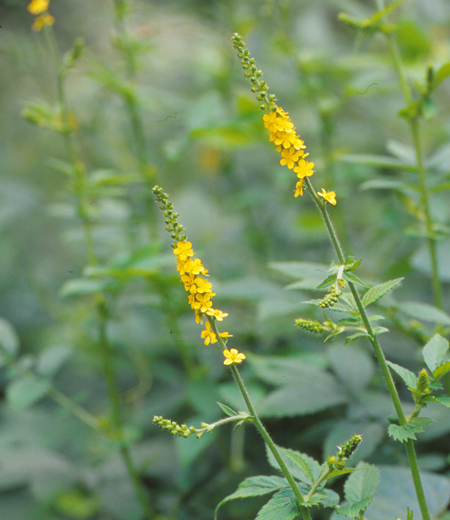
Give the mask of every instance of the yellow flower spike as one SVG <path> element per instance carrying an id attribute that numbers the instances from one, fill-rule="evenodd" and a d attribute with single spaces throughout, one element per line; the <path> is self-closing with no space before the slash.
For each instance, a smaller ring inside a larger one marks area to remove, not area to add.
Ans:
<path id="1" fill-rule="evenodd" d="M 237 363 L 241 363 L 246 357 L 243 353 L 239 353 L 237 349 L 231 348 L 233 349 L 228 350 L 224 350 L 223 353 L 226 358 L 224 361 L 224 365 L 229 365 Z"/>
<path id="2" fill-rule="evenodd" d="M 336 205 L 336 194 L 334 191 L 326 192 L 327 191 L 323 188 L 322 187 L 322 192 L 318 192 L 317 195 L 324 198 L 325 200 L 333 205 Z"/>
<path id="3" fill-rule="evenodd" d="M 49 0 L 32 0 L 28 6 L 27 5 L 27 9 L 31 14 L 35 15 L 38 15 L 48 10 L 49 2 Z"/>

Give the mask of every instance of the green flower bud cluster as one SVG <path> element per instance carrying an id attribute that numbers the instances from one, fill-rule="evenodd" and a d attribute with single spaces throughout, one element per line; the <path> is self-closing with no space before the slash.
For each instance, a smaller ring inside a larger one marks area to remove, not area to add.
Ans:
<path id="1" fill-rule="evenodd" d="M 255 65 L 255 59 L 250 57 L 250 53 L 245 47 L 245 43 L 242 37 L 237 33 L 235 33 L 232 38 L 234 48 L 238 51 L 238 56 L 241 60 L 242 67 L 245 71 L 245 77 L 249 79 L 253 86 L 251 90 L 257 95 L 256 97 L 259 102 L 262 102 L 259 109 L 274 111 L 276 110 L 276 96 L 272 95 L 266 95 L 269 88 L 264 80 L 258 80 L 262 75 L 262 71 L 257 69 Z"/>
<path id="2" fill-rule="evenodd" d="M 431 391 L 429 387 L 430 383 L 430 378 L 428 373 L 426 369 L 422 369 L 420 373 L 419 373 L 417 385 L 417 393 L 423 395 L 427 394 Z"/>
<path id="3" fill-rule="evenodd" d="M 327 457 L 327 464 L 330 468 L 334 467 L 334 469 L 339 470 L 343 470 L 346 464 L 346 460 L 350 458 L 356 450 L 362 440 L 362 435 L 354 435 L 345 443 L 341 446 L 338 447 L 338 451 L 335 455 Z"/>
<path id="4" fill-rule="evenodd" d="M 321 308 L 330 308 L 334 306 L 338 301 L 339 297 L 343 294 L 341 289 L 340 289 L 334 284 L 330 289 L 329 293 L 320 301 L 319 306 Z"/>
<path id="5" fill-rule="evenodd" d="M 179 435 L 180 437 L 187 438 L 193 433 L 197 433 L 196 428 L 192 426 L 188 427 L 186 424 L 180 425 L 174 421 L 168 420 L 170 419 L 165 419 L 161 416 L 153 416 L 153 422 L 158 425 L 163 429 L 167 429 L 174 435 Z"/>
<path id="6" fill-rule="evenodd" d="M 315 320 L 299 318 L 295 320 L 295 324 L 299 327 L 310 332 L 318 334 L 322 333 L 325 331 L 325 327 L 319 322 Z"/>
<path id="7" fill-rule="evenodd" d="M 156 200 L 161 203 L 160 209 L 164 212 L 166 227 L 167 231 L 171 233 L 171 237 L 174 241 L 173 247 L 176 247 L 178 242 L 187 240 L 186 234 L 182 234 L 183 226 L 178 223 L 178 219 L 179 215 L 173 211 L 174 209 L 173 204 L 168 200 L 168 196 L 159 186 L 155 186 L 152 190 L 152 193 L 156 196 Z"/>

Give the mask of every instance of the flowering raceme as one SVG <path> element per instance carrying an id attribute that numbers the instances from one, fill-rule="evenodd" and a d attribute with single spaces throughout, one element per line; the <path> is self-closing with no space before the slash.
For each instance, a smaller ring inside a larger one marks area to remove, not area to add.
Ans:
<path id="1" fill-rule="evenodd" d="M 239 354 L 236 349 L 231 349 L 231 357 L 227 356 L 226 341 L 231 335 L 226 332 L 218 333 L 215 322 L 222 321 L 228 314 L 212 307 L 212 298 L 215 294 L 212 290 L 212 285 L 206 278 L 209 274 L 199 258 L 192 258 L 194 254 L 192 244 L 182 232 L 183 228 L 178 222 L 178 214 L 174 213 L 172 204 L 160 187 L 155 186 L 152 190 L 156 197 L 157 201 L 161 203 L 161 208 L 164 212 L 166 228 L 171 234 L 173 241 L 173 252 L 176 256 L 177 270 L 188 296 L 188 301 L 195 314 L 197 323 L 203 324 L 203 319 L 206 318 L 205 327 L 201 334 L 201 338 L 204 339 L 205 345 L 213 344 L 219 341 L 224 351 L 225 359 L 224 364 L 241 363 L 245 358 L 245 354 Z"/>
<path id="2" fill-rule="evenodd" d="M 304 179 L 313 175 L 314 163 L 306 160 L 305 145 L 296 132 L 295 126 L 290 119 L 288 113 L 276 104 L 276 97 L 272 95 L 267 95 L 268 87 L 265 81 L 259 79 L 262 75 L 261 71 L 256 68 L 254 59 L 246 48 L 242 37 L 236 33 L 232 38 L 234 46 L 238 52 L 238 56 L 241 60 L 242 66 L 245 71 L 245 76 L 249 79 L 253 86 L 251 90 L 255 93 L 261 109 L 270 112 L 263 115 L 264 126 L 268 130 L 270 141 L 277 145 L 277 150 L 281 155 L 280 164 L 294 170 L 298 179 L 294 196 L 303 195 L 303 189 Z M 326 192 L 322 189 L 323 193 L 317 193 L 328 202 L 336 205 L 335 192 Z"/>

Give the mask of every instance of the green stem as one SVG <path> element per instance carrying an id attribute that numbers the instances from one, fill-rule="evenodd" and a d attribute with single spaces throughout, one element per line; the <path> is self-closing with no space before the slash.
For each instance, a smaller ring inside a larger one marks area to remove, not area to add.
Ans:
<path id="1" fill-rule="evenodd" d="M 234 363 L 230 367 L 236 382 L 240 390 L 249 412 L 253 418 L 253 422 L 269 448 L 279 465 L 281 470 L 286 478 L 294 493 L 300 506 L 303 520 L 311 520 L 311 516 L 308 508 L 302 505 L 305 501 L 305 500 L 299 489 L 297 484 L 286 465 L 273 441 L 260 420 L 253 405 L 241 376 Z M 206 316 L 215 334 L 219 344 L 223 350 L 227 349 L 227 346 L 221 337 L 216 324 L 216 320 L 208 316 Z"/>
<path id="2" fill-rule="evenodd" d="M 148 520 L 152 520 L 153 516 L 153 512 L 150 506 L 141 480 L 132 461 L 129 447 L 123 437 L 123 427 L 120 409 L 120 404 L 119 395 L 116 387 L 114 370 L 111 349 L 107 338 L 106 327 L 108 320 L 108 313 L 103 296 L 99 294 L 97 297 L 97 303 L 99 314 L 99 343 L 102 357 L 103 369 L 107 385 L 108 396 L 111 408 L 111 414 L 114 431 L 114 437 L 119 438 L 120 448 L 120 452 L 134 487 L 138 499 L 145 516 Z"/>
<path id="3" fill-rule="evenodd" d="M 439 277 L 439 272 L 437 252 L 437 244 L 433 229 L 433 222 L 430 209 L 430 196 L 426 181 L 427 173 L 424 164 L 420 140 L 419 122 L 417 116 L 408 120 L 410 127 L 413 140 L 419 177 L 421 198 L 424 216 L 428 247 L 431 264 L 431 273 L 433 293 L 435 306 L 440 309 L 443 309 L 442 290 L 442 286 Z M 399 79 L 402 92 L 407 106 L 412 103 L 412 95 L 402 61 L 395 35 L 393 32 L 386 35 L 388 42 L 395 69 Z M 384 0 L 377 0 L 377 5 L 380 10 L 384 9 Z"/>
<path id="4" fill-rule="evenodd" d="M 332 471 L 329 467 L 328 467 L 313 485 L 311 489 L 306 497 L 306 501 L 309 501 L 319 486 L 326 478 Z"/>
<path id="5" fill-rule="evenodd" d="M 361 318 L 367 331 L 370 342 L 373 348 L 382 372 L 398 417 L 400 425 L 404 426 L 407 422 L 392 376 L 389 369 L 383 352 L 376 336 L 374 333 L 358 292 L 355 286 L 352 282 L 348 282 L 349 287 L 356 303 Z M 408 459 L 415 489 L 422 515 L 423 520 L 430 520 L 430 517 L 422 484 L 414 447 L 412 440 L 408 440 L 405 444 Z M 317 195 L 313 188 L 309 178 L 305 178 L 306 187 L 316 203 L 322 216 L 339 260 L 341 264 L 345 263 L 344 253 L 340 246 L 339 241 L 328 214 L 325 205 Z"/>
<path id="6" fill-rule="evenodd" d="M 233 363 L 230 367 L 234 377 L 243 397 L 249 412 L 253 417 L 253 421 L 257 429 L 263 438 L 265 442 L 274 456 L 296 497 L 299 504 L 303 520 L 310 520 L 311 516 L 308 507 L 302 506 L 305 500 L 299 489 L 297 484 L 286 465 L 276 446 L 257 415 L 243 381 L 237 368 Z"/>
<path id="7" fill-rule="evenodd" d="M 87 209 L 86 186 L 87 182 L 85 169 L 82 163 L 78 158 L 73 131 L 70 124 L 68 107 L 65 90 L 65 79 L 67 72 L 63 68 L 54 34 L 51 27 L 46 27 L 45 33 L 54 61 L 57 74 L 57 81 L 58 99 L 60 104 L 63 134 L 73 167 L 74 175 L 72 182 L 77 202 L 78 213 L 83 226 L 86 243 L 89 266 L 97 263 L 91 229 L 91 224 Z M 120 452 L 133 485 L 139 502 L 147 519 L 151 520 L 154 516 L 153 512 L 146 497 L 144 488 L 137 472 L 132 462 L 129 447 L 123 441 L 123 427 L 120 412 L 119 396 L 116 388 L 112 356 L 106 333 L 106 325 L 108 317 L 104 296 L 99 293 L 96 295 L 99 320 L 99 341 L 112 416 L 115 434 L 120 439 Z M 62 394 L 55 393 L 54 398 L 64 401 Z M 86 416 L 72 406 L 72 411 L 76 411 L 79 417 Z"/>

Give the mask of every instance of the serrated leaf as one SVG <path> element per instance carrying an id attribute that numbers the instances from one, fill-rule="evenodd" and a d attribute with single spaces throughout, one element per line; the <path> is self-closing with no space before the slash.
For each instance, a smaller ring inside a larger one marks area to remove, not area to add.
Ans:
<path id="1" fill-rule="evenodd" d="M 410 316 L 421 321 L 425 321 L 439 324 L 450 325 L 450 317 L 443 311 L 431 305 L 423 303 L 415 302 L 404 302 L 400 304 L 400 310 Z"/>
<path id="2" fill-rule="evenodd" d="M 336 512 L 340 515 L 345 516 L 351 519 L 355 518 L 359 516 L 360 512 L 365 510 L 373 499 L 366 498 L 352 504 L 347 504 L 337 509 Z"/>
<path id="3" fill-rule="evenodd" d="M 261 508 L 257 515 L 256 520 L 294 520 L 299 514 L 297 507 L 297 501 L 292 489 L 284 489 L 279 492 Z"/>
<path id="4" fill-rule="evenodd" d="M 387 360 L 387 363 L 402 379 L 409 388 L 415 390 L 417 386 L 417 377 L 414 373 L 407 369 L 401 366 L 391 362 Z"/>
<path id="5" fill-rule="evenodd" d="M 319 289 L 323 289 L 326 288 L 330 286 L 336 282 L 336 274 L 334 273 L 330 275 L 324 280 L 315 288 Z"/>
<path id="6" fill-rule="evenodd" d="M 215 518 L 217 518 L 217 514 L 220 508 L 226 503 L 232 500 L 266 495 L 275 492 L 289 485 L 286 479 L 276 476 L 258 476 L 254 477 L 249 477 L 239 484 L 238 489 L 233 493 L 222 500 L 215 509 Z"/>
<path id="7" fill-rule="evenodd" d="M 438 334 L 435 334 L 427 343 L 423 348 L 422 353 L 425 363 L 430 370 L 434 376 L 434 371 L 443 363 L 446 354 L 449 347 L 449 341 Z"/>
<path id="8" fill-rule="evenodd" d="M 239 415 L 238 412 L 235 411 L 231 408 L 225 404 L 218 402 L 217 403 L 218 405 L 227 416 L 233 417 Z"/>
<path id="9" fill-rule="evenodd" d="M 367 289 L 370 289 L 370 286 L 365 283 L 361 280 L 355 275 L 352 272 L 344 271 L 344 277 L 346 280 L 358 285 L 359 285 Z"/>
<path id="10" fill-rule="evenodd" d="M 403 442 L 409 439 L 416 440 L 415 434 L 423 431 L 423 427 L 430 423 L 432 421 L 427 418 L 416 417 L 406 424 L 402 426 L 394 424 L 391 424 L 388 429 L 388 434 L 396 440 Z"/>
<path id="11" fill-rule="evenodd" d="M 362 300 L 363 305 L 366 307 L 372 303 L 373 303 L 379 299 L 387 293 L 392 290 L 398 285 L 399 285 L 404 278 L 395 279 L 373 287 L 366 292 L 363 297 Z"/>
<path id="12" fill-rule="evenodd" d="M 375 495 L 380 476 L 378 468 L 374 466 L 361 461 L 358 464 L 356 469 L 364 469 L 364 471 L 358 471 L 350 476 L 346 481 L 344 487 L 344 493 L 348 504 L 337 510 L 339 514 L 346 516 L 350 518 L 355 518 L 360 512 L 365 510 L 372 500 Z"/>
<path id="13" fill-rule="evenodd" d="M 372 327 L 372 331 L 375 336 L 384 333 L 389 332 L 389 329 L 385 327 L 379 326 L 375 326 L 377 327 Z"/>
<path id="14" fill-rule="evenodd" d="M 450 397 L 448 396 L 439 395 L 437 396 L 427 396 L 428 399 L 428 397 L 432 398 L 433 401 L 443 405 L 447 407 L 448 408 L 450 408 Z"/>
<path id="15" fill-rule="evenodd" d="M 51 390 L 51 383 L 46 379 L 30 374 L 18 378 L 8 385 L 6 392 L 7 400 L 11 408 L 16 411 L 23 411 L 41 399 Z"/>
<path id="16" fill-rule="evenodd" d="M 310 477 L 306 476 L 305 472 L 296 465 L 288 454 L 296 453 L 301 456 L 307 464 L 312 474 L 314 482 L 316 481 L 320 475 L 323 467 L 314 459 L 307 455 L 294 450 L 290 450 L 277 446 L 277 448 L 283 460 L 291 473 L 293 477 L 311 487 Z M 280 472 L 280 467 L 272 452 L 266 444 L 266 454 L 269 464 Z"/>
<path id="17" fill-rule="evenodd" d="M 433 377 L 437 380 L 438 380 L 444 375 L 450 371 L 450 362 L 448 361 L 445 363 L 444 363 L 437 368 L 433 373 Z"/>
<path id="18" fill-rule="evenodd" d="M 294 465 L 300 469 L 310 480 L 313 485 L 314 479 L 312 471 L 307 462 L 300 453 L 299 453 L 292 450 L 286 449 L 282 451 L 290 458 Z"/>

